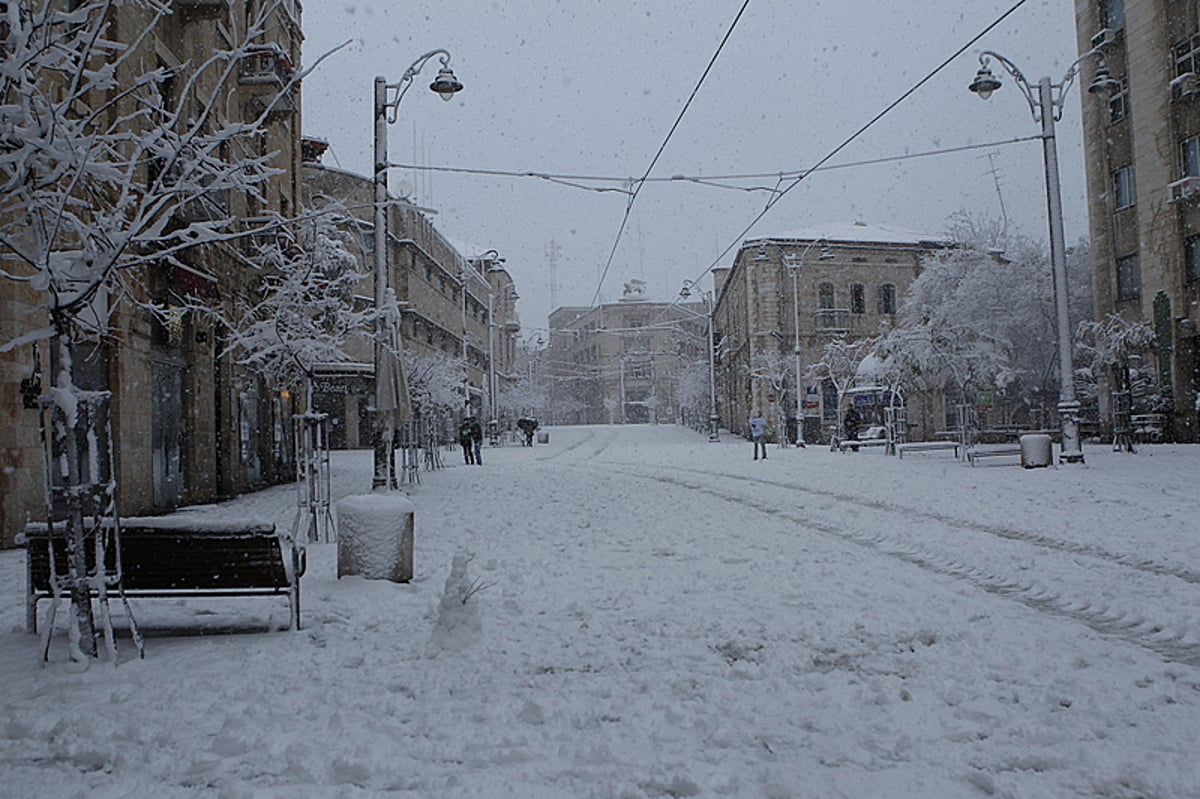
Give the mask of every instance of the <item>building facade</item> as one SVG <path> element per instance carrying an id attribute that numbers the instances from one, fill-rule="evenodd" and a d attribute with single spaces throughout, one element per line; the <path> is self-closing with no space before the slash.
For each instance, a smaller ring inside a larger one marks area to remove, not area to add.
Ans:
<path id="1" fill-rule="evenodd" d="M 117 451 L 117 483 L 121 513 L 134 515 L 166 511 L 183 504 L 213 500 L 291 477 L 295 471 L 290 421 L 295 408 L 289 392 L 268 387 L 228 351 L 228 338 L 216 316 L 189 310 L 202 305 L 229 314 L 258 290 L 259 274 L 247 266 L 254 260 L 258 234 L 185 248 L 155 264 L 130 270 L 122 281 L 124 297 L 103 287 L 94 303 L 103 322 L 73 341 L 75 386 L 112 391 L 111 416 Z M 171 76 L 155 84 L 163 108 L 179 109 L 179 118 L 212 134 L 229 123 L 257 126 L 260 134 L 233 140 L 219 158 L 228 163 L 257 158 L 271 172 L 255 190 L 213 193 L 177 206 L 171 225 L 230 219 L 248 231 L 271 228 L 271 238 L 287 236 L 285 223 L 299 209 L 300 113 L 299 83 L 294 79 L 302 48 L 300 2 L 262 3 L 253 1 L 235 4 L 178 2 L 174 13 L 155 18 L 147 9 L 118 4 L 103 10 L 105 37 L 138 45 L 117 67 L 116 85 L 132 86 L 156 68 Z M 39 394 L 49 386 L 53 363 L 46 341 L 15 344 L 0 353 L 0 448 L 6 467 L 0 470 L 0 544 L 9 545 L 25 519 L 44 515 L 44 463 L 39 432 Z M 46 317 L 45 301 L 18 281 L 0 280 L 0 343 L 16 342 Z M 138 117 L 142 110 L 116 102 L 106 111 L 132 128 L 155 121 Z M 161 178 L 159 163 L 151 157 L 139 166 L 135 181 L 144 186 Z M 197 67 L 220 53 L 238 53 L 230 73 Z M 3 269 L 20 274 L 19 260 L 0 248 Z"/>
<path id="2" fill-rule="evenodd" d="M 515 307 L 519 295 L 503 260 L 495 250 L 479 251 L 471 245 L 455 245 L 433 226 L 427 211 L 402 198 L 393 198 L 388 207 L 387 281 L 400 306 L 402 344 L 407 354 L 442 358 L 466 366 L 458 412 L 469 411 L 485 422 L 492 416 L 492 392 L 502 389 L 504 381 L 514 379 L 519 318 Z M 355 448 L 371 446 L 374 387 L 373 351 L 368 343 L 360 342 L 351 362 L 325 366 L 314 384 L 314 407 L 330 416 L 332 447 Z M 330 204 L 356 220 L 355 240 L 366 277 L 360 294 L 367 305 L 373 303 L 373 265 L 376 244 L 373 227 L 374 183 L 367 177 L 320 164 L 320 143 L 309 139 L 303 170 L 303 194 L 307 207 Z"/>
<path id="3" fill-rule="evenodd" d="M 628 281 L 620 301 L 588 308 L 562 307 L 551 313 L 547 371 L 550 382 L 551 424 L 655 424 L 681 421 L 678 382 L 681 364 L 693 362 L 705 349 L 706 318 L 702 304 L 654 302 L 647 297 L 641 280 Z"/>
<path id="4" fill-rule="evenodd" d="M 1153 326 L 1157 344 L 1153 354 L 1158 385 L 1135 399 L 1134 412 L 1162 412 L 1167 418 L 1167 437 L 1179 441 L 1200 441 L 1198 426 L 1200 375 L 1200 71 L 1200 14 L 1196 3 L 1171 0 L 1075 0 L 1079 52 L 1099 50 L 1113 79 L 1111 96 L 1083 100 L 1083 112 L 1090 233 L 1097 318 L 1116 313 L 1128 321 L 1143 321 Z M 1106 425 L 1111 412 L 1108 385 L 1100 391 L 1101 417 Z M 1083 85 L 1095 78 L 1096 60 L 1085 60 Z"/>
<path id="5" fill-rule="evenodd" d="M 853 341 L 883 333 L 894 323 L 901 299 L 919 273 L 923 257 L 948 243 L 943 237 L 890 228 L 859 225 L 827 226 L 821 229 L 747 240 L 741 245 L 730 268 L 713 271 L 717 287 L 714 320 L 717 342 L 719 411 L 722 424 L 745 436 L 751 412 L 760 412 L 770 421 L 772 438 L 801 431 L 784 429 L 800 417 L 805 441 L 825 440 L 838 418 L 838 393 L 832 386 L 804 378 L 805 371 L 823 357 L 824 345 L 838 337 Z M 910 429 L 909 435 L 920 438 L 929 431 Z M 796 369 L 798 361 L 801 378 L 797 388 Z"/>

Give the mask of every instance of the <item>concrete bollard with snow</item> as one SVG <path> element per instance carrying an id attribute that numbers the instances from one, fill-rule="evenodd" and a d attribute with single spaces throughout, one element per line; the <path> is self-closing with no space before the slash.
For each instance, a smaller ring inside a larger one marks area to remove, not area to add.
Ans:
<path id="1" fill-rule="evenodd" d="M 1047 467 L 1053 464 L 1052 443 L 1051 436 L 1044 434 L 1024 434 L 1019 437 L 1021 464 L 1025 469 Z"/>
<path id="2" fill-rule="evenodd" d="M 338 577 L 353 575 L 396 582 L 409 582 L 413 576 L 414 522 L 415 506 L 403 494 L 381 493 L 349 496 L 337 501 L 338 531 L 337 570 Z"/>

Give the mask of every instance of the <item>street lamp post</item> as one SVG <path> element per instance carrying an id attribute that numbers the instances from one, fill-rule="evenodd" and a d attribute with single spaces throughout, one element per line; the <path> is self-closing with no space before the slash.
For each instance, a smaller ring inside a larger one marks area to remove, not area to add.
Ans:
<path id="1" fill-rule="evenodd" d="M 797 431 L 797 444 L 802 448 L 806 447 L 806 443 L 803 423 L 804 419 L 804 390 L 802 378 L 802 360 L 800 314 L 798 283 L 799 272 L 803 269 L 807 255 L 813 247 L 826 241 L 824 238 L 812 241 L 803 249 L 798 258 L 792 253 L 783 253 L 785 264 L 790 273 L 792 285 L 794 346 L 793 350 L 796 400 L 796 408 L 795 423 Z M 822 248 L 819 257 L 825 259 L 834 257 L 829 251 L 827 242 Z"/>
<path id="2" fill-rule="evenodd" d="M 719 442 L 719 415 L 717 409 L 717 403 L 715 369 L 715 348 L 713 324 L 713 298 L 711 292 L 705 291 L 702 296 L 706 311 L 705 315 L 707 322 L 707 341 L 709 368 L 709 393 L 710 397 L 709 422 L 709 442 Z M 680 292 L 680 298 L 686 299 L 690 297 L 693 283 L 686 280 Z"/>
<path id="3" fill-rule="evenodd" d="M 985 100 L 1002 85 L 988 67 L 993 58 L 1012 75 L 1028 104 L 1035 122 L 1040 122 L 1045 174 L 1060 375 L 1060 391 L 1058 407 L 1061 427 L 1060 462 L 1082 463 L 1084 459 L 1081 447 L 1078 417 L 1080 406 L 1075 394 L 1071 329 L 1070 325 L 1060 182 L 1055 135 L 1055 122 L 1062 117 L 1064 97 L 1078 73 L 1079 64 L 1088 57 L 1097 56 L 1101 62 L 1089 92 L 1110 90 L 1113 82 L 1103 65 L 1101 53 L 1095 49 L 1085 53 L 1070 66 L 1060 82 L 1054 85 L 1049 77 L 1042 77 L 1034 87 L 1008 58 L 987 49 L 980 56 L 981 68 L 968 88 Z"/>
<path id="4" fill-rule="evenodd" d="M 383 367 L 391 356 L 387 346 L 387 323 L 384 312 L 387 303 L 388 283 L 387 209 L 388 197 L 387 125 L 396 121 L 399 104 L 416 76 L 432 57 L 440 56 L 441 67 L 437 77 L 430 85 L 430 89 L 447 101 L 463 87 L 449 67 L 450 53 L 441 49 L 435 49 L 422 55 L 408 67 L 398 83 L 390 84 L 382 77 L 375 77 L 373 96 L 374 163 L 373 168 L 374 198 L 374 290 L 376 311 L 374 332 L 375 396 L 376 407 L 373 488 L 395 488 L 396 482 L 391 456 L 397 398 L 389 396 L 391 390 L 385 377 L 392 371 Z M 402 368 L 398 363 L 390 368 Z"/>

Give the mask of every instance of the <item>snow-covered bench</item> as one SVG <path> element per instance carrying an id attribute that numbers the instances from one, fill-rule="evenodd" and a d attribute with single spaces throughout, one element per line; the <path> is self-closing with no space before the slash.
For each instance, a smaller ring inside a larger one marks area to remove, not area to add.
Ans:
<path id="1" fill-rule="evenodd" d="M 862 447 L 886 446 L 888 442 L 884 439 L 879 439 L 873 438 L 871 439 L 842 439 L 837 442 L 837 446 L 840 451 L 844 452 L 848 449 L 856 452 Z"/>
<path id="2" fill-rule="evenodd" d="M 276 533 L 273 524 L 202 522 L 171 516 L 121 519 L 119 552 L 106 550 L 106 573 L 120 576 L 120 584 L 108 590 L 114 599 L 122 592 L 128 598 L 205 597 L 287 595 L 290 607 L 290 627 L 300 628 L 300 579 L 307 565 L 304 546 Z M 54 597 L 50 554 L 53 549 L 53 574 L 67 575 L 66 528 L 64 523 L 55 523 L 52 542 L 46 523 L 27 523 L 23 533 L 27 557 L 27 630 L 37 632 L 37 602 Z M 89 549 L 89 569 L 94 567 L 94 553 Z"/>
<path id="3" fill-rule="evenodd" d="M 959 442 L 953 441 L 925 441 L 923 442 L 912 442 L 898 445 L 897 450 L 898 456 L 902 459 L 905 452 L 932 451 L 936 451 L 953 450 L 955 457 L 958 457 L 960 446 Z"/>
<path id="4" fill-rule="evenodd" d="M 1022 454 L 1020 446 L 1004 447 L 987 448 L 983 449 L 973 448 L 967 451 L 967 458 L 972 466 L 976 465 L 977 460 L 995 457 L 1014 456 L 1020 458 Z"/>

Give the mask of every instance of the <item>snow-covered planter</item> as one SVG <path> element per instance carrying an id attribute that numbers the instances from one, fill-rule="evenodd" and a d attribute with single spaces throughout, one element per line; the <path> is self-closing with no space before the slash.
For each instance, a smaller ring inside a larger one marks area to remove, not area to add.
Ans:
<path id="1" fill-rule="evenodd" d="M 409 582 L 413 576 L 414 516 L 415 506 L 404 495 L 380 492 L 346 497 L 337 502 L 338 534 L 337 565 L 338 577 L 353 575 L 396 582 Z"/>

